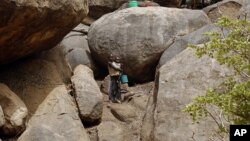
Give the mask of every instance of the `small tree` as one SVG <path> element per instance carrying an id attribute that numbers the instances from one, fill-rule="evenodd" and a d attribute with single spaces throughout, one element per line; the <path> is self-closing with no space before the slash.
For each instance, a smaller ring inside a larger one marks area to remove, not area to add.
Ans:
<path id="1" fill-rule="evenodd" d="M 229 77 L 229 78 L 216 88 L 214 88 L 207 90 L 206 95 L 197 97 L 188 105 L 185 107 L 184 111 L 189 113 L 194 121 L 197 122 L 203 117 L 210 116 L 215 121 L 219 128 L 219 135 L 224 135 L 229 132 L 228 124 L 243 124 L 250 124 L 250 21 L 246 20 L 231 20 L 225 17 L 223 17 L 218 20 L 217 24 L 222 30 L 222 31 L 226 29 L 228 31 L 227 35 L 224 35 L 223 32 L 211 32 L 206 34 L 211 37 L 211 41 L 207 43 L 202 47 L 195 45 L 188 46 L 196 50 L 196 54 L 200 57 L 203 55 L 208 55 L 211 57 L 216 59 L 220 64 L 224 64 L 235 70 L 235 75 Z M 211 107 L 219 109 L 219 114 L 213 114 L 217 112 L 211 111 Z"/>

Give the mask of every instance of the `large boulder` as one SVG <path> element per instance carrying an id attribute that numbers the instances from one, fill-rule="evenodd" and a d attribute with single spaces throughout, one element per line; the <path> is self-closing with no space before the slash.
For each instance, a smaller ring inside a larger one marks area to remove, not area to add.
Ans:
<path id="1" fill-rule="evenodd" d="M 0 9 L 0 33 L 1 37 L 0 42 L 0 64 L 4 64 L 35 52 L 54 47 L 58 43 L 62 40 L 62 38 L 86 16 L 88 12 L 88 5 L 87 0 L 43 0 L 42 2 L 39 0 L 1 0 Z"/>
<path id="2" fill-rule="evenodd" d="M 0 83 L 0 107 L 2 107 L 2 109 L 0 111 L 0 121 L 1 122 L 2 115 L 3 117 L 2 110 L 3 110 L 5 122 L 4 123 L 2 127 L 1 124 L 3 123 L 0 123 L 0 130 L 0 135 L 11 136 L 19 134 L 24 129 L 25 129 L 25 120 L 28 114 L 28 110 L 26 106 L 22 100 L 12 91 L 6 85 L 2 83 Z"/>
<path id="3" fill-rule="evenodd" d="M 144 122 L 143 127 L 143 132 L 148 134 L 145 137 L 145 133 L 143 141 L 149 141 L 152 134 L 154 141 L 172 140 L 177 141 L 191 141 L 195 140 L 200 141 L 206 141 L 211 139 L 214 130 L 217 126 L 214 121 L 210 118 L 205 119 L 198 124 L 194 124 L 189 114 L 185 113 L 182 111 L 185 107 L 185 106 L 191 102 L 193 98 L 199 95 L 204 95 L 207 89 L 211 87 L 215 87 L 224 80 L 227 75 L 233 74 L 231 70 L 224 66 L 219 65 L 219 63 L 214 59 L 204 56 L 201 58 L 197 58 L 194 53 L 193 49 L 188 48 L 173 58 L 160 68 L 157 75 L 155 91 L 153 99 L 155 99 L 151 103 L 154 108 L 153 112 L 147 112 L 147 116 L 148 120 L 144 120 L 148 123 Z M 151 121 L 151 126 L 148 125 Z M 147 127 L 151 127 L 151 131 L 149 128 Z M 149 130 L 151 132 L 145 132 Z"/>
<path id="4" fill-rule="evenodd" d="M 126 9 L 108 14 L 97 20 L 89 29 L 88 38 L 89 47 L 93 58 L 103 66 L 107 66 L 108 58 L 109 54 L 113 53 L 121 57 L 121 61 L 123 65 L 124 72 L 133 80 L 144 82 L 153 79 L 154 75 L 155 67 L 163 51 L 171 45 L 178 36 L 182 36 L 195 30 L 211 22 L 203 11 L 197 10 L 191 10 L 183 9 L 185 10 L 171 8 L 157 7 L 136 7 Z"/>
<path id="5" fill-rule="evenodd" d="M 71 79 L 72 81 L 73 86 L 75 90 L 75 96 L 76 100 L 79 110 L 82 121 L 90 123 L 93 122 L 97 122 L 101 120 L 103 109 L 103 96 L 96 81 L 94 79 L 93 73 L 91 69 L 90 70 L 87 66 L 81 65 L 80 65 L 75 68 L 74 73 L 74 74 Z"/>
<path id="6" fill-rule="evenodd" d="M 23 134 L 18 138 L 18 141 L 90 141 L 90 140 L 84 128 L 78 115 L 77 107 L 73 99 L 68 92 L 65 86 L 63 85 L 57 87 L 53 90 L 39 107 L 35 114 L 32 117 L 28 123 L 27 128 Z"/>
<path id="7" fill-rule="evenodd" d="M 217 3 L 209 6 L 203 9 L 203 11 L 205 11 L 210 19 L 213 21 L 211 22 L 216 22 L 218 18 L 222 16 L 226 16 L 232 18 L 237 19 L 240 13 L 239 14 L 240 9 L 243 4 L 242 5 L 242 0 L 224 0 L 222 1 Z"/>

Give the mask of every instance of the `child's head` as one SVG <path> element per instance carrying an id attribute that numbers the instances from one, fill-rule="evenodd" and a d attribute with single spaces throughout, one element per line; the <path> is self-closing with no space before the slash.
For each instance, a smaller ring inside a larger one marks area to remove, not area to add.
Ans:
<path id="1" fill-rule="evenodd" d="M 109 61 L 114 61 L 115 60 L 115 56 L 112 54 L 110 54 L 109 59 Z"/>
<path id="2" fill-rule="evenodd" d="M 121 61 L 120 57 L 118 56 L 115 57 L 115 62 L 120 63 Z"/>

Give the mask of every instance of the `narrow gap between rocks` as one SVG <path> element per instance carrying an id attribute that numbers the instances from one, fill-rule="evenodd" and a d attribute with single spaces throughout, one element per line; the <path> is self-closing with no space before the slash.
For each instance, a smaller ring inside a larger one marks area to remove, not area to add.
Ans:
<path id="1" fill-rule="evenodd" d="M 143 119 L 145 116 L 150 95 L 152 97 L 154 87 L 154 83 L 153 81 L 145 83 L 140 84 L 136 84 L 131 82 L 129 85 L 123 84 L 121 85 L 122 93 L 122 98 L 123 100 L 121 104 L 115 103 L 110 102 L 108 98 L 108 90 L 109 76 L 107 76 L 102 80 L 96 80 L 104 97 L 103 101 L 104 101 L 102 118 L 99 124 L 88 124 L 84 123 L 84 125 L 91 140 L 91 141 L 95 141 L 105 139 L 108 137 L 113 138 L 131 140 L 136 141 L 140 141 L 140 138 Z"/>

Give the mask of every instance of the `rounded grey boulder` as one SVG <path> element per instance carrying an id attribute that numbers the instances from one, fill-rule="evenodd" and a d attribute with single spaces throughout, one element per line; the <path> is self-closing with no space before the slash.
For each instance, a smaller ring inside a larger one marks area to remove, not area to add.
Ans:
<path id="1" fill-rule="evenodd" d="M 204 12 L 199 10 L 189 10 L 185 9 L 183 10 L 174 8 L 154 7 L 137 7 L 135 8 L 129 8 L 108 14 L 102 17 L 92 24 L 89 30 L 88 39 L 89 47 L 94 60 L 103 66 L 107 66 L 108 57 L 110 53 L 120 56 L 123 64 L 123 69 L 126 74 L 128 74 L 129 78 L 138 82 L 145 82 L 153 79 L 154 77 L 155 68 L 161 55 L 175 40 L 178 36 L 182 36 L 195 30 L 211 22 Z"/>

